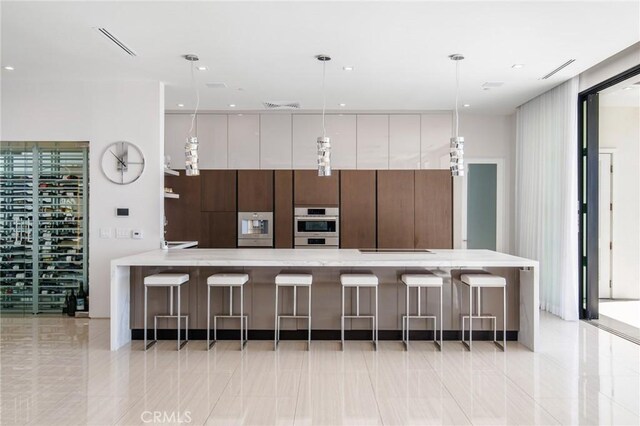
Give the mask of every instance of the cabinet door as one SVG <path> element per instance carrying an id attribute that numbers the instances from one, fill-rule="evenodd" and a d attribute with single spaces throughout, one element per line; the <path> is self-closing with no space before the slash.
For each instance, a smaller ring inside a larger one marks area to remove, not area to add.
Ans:
<path id="1" fill-rule="evenodd" d="M 449 170 L 420 170 L 415 172 L 415 247 L 430 249 L 452 249 L 453 230 L 452 219 L 453 189 L 452 178 Z"/>
<path id="2" fill-rule="evenodd" d="M 260 117 L 260 169 L 292 169 L 292 119 L 291 114 L 262 114 Z"/>
<path id="3" fill-rule="evenodd" d="M 237 178 L 238 196 L 238 212 L 273 212 L 273 170 L 239 170 Z"/>
<path id="4" fill-rule="evenodd" d="M 191 124 L 192 114 L 165 114 L 165 131 L 164 156 L 170 156 L 170 168 L 178 170 L 185 170 L 185 146 Z M 194 123 L 193 135 L 197 135 L 197 119 Z"/>
<path id="5" fill-rule="evenodd" d="M 165 186 L 172 188 L 175 193 L 179 194 L 179 199 L 164 198 L 164 214 L 167 222 L 165 228 L 166 233 L 164 238 L 169 241 L 199 241 L 200 237 L 201 183 L 201 176 L 187 176 L 183 173 L 179 176 L 165 176 Z"/>
<path id="6" fill-rule="evenodd" d="M 357 115 L 357 169 L 389 169 L 389 115 Z"/>
<path id="7" fill-rule="evenodd" d="M 275 248 L 293 248 L 293 171 L 289 170 L 276 170 L 274 178 L 275 184 L 274 193 L 275 191 L 274 220 L 274 244 Z"/>
<path id="8" fill-rule="evenodd" d="M 217 114 L 199 114 L 197 118 L 197 131 L 199 146 L 199 165 L 200 169 L 227 169 L 228 163 L 227 150 L 228 146 L 227 141 L 227 115 Z"/>
<path id="9" fill-rule="evenodd" d="M 322 119 L 321 115 L 313 114 L 302 114 L 293 116 L 293 169 L 317 169 L 317 138 L 322 135 Z"/>
<path id="10" fill-rule="evenodd" d="M 421 169 L 449 169 L 449 145 L 452 134 L 452 117 L 451 113 L 434 113 L 430 114 L 421 114 Z"/>
<path id="11" fill-rule="evenodd" d="M 378 222 L 377 235 L 379 248 L 406 249 L 414 249 L 414 171 L 399 171 L 383 170 L 377 172 L 377 189 Z"/>
<path id="12" fill-rule="evenodd" d="M 420 119 L 420 115 L 416 114 L 410 115 L 389 115 L 389 169 L 420 169 L 420 144 L 421 138 Z"/>
<path id="13" fill-rule="evenodd" d="M 356 149 L 356 115 L 341 115 L 327 115 L 325 120 L 326 122 L 327 135 L 331 138 L 331 160 L 332 168 L 336 170 L 352 169 L 356 169 L 357 164 L 356 160 L 357 156 Z"/>
<path id="14" fill-rule="evenodd" d="M 198 247 L 205 248 L 237 248 L 237 216 L 235 212 L 201 212 L 201 240 Z"/>
<path id="15" fill-rule="evenodd" d="M 376 172 L 372 170 L 346 170 L 341 172 L 340 183 L 340 248 L 376 248 Z"/>
<path id="16" fill-rule="evenodd" d="M 296 170 L 294 173 L 294 205 L 297 207 L 320 207 L 324 206 L 329 207 L 338 207 L 339 201 L 339 172 L 335 171 L 329 176 L 319 177 L 316 170 Z"/>
<path id="17" fill-rule="evenodd" d="M 234 114 L 228 116 L 228 151 L 229 155 L 228 162 L 229 169 L 259 169 L 260 165 L 260 157 L 259 114 Z"/>
<path id="18" fill-rule="evenodd" d="M 201 211 L 226 212 L 236 212 L 236 176 L 237 172 L 234 170 L 203 170 L 200 175 L 201 179 Z"/>

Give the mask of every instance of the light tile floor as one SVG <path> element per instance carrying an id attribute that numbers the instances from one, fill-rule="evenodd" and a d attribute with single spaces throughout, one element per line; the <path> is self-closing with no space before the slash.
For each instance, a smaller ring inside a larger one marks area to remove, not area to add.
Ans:
<path id="1" fill-rule="evenodd" d="M 245 352 L 238 352 L 238 341 L 219 342 L 210 353 L 206 352 L 202 341 L 192 341 L 181 351 L 176 353 L 174 342 L 164 341 L 144 353 L 139 341 L 116 352 L 108 351 L 109 322 L 104 320 L 33 317 L 4 317 L 0 319 L 0 424 L 68 425 L 81 424 L 212 424 L 227 425 L 242 424 L 337 425 L 388 424 L 392 425 L 461 424 L 640 424 L 640 347 L 582 322 L 566 322 L 545 313 L 541 315 L 542 348 L 538 354 L 510 341 L 506 355 L 489 342 L 476 342 L 472 353 L 466 352 L 459 342 L 446 342 L 442 354 L 427 342 L 415 342 L 407 353 L 399 342 L 381 342 L 379 352 L 373 352 L 369 342 L 349 342 L 342 353 L 337 342 L 312 341 L 312 351 L 306 352 L 304 342 L 282 342 L 278 352 L 272 352 L 272 342 L 250 341 Z"/>

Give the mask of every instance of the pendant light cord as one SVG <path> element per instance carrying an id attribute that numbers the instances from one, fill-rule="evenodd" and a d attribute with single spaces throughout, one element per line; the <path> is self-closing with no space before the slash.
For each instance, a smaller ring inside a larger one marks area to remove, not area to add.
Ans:
<path id="1" fill-rule="evenodd" d="M 455 137 L 458 138 L 459 134 L 459 114 L 458 110 L 459 96 L 459 65 L 460 61 L 456 60 L 456 84 L 455 107 Z"/>
<path id="2" fill-rule="evenodd" d="M 195 79 L 194 70 L 194 65 L 195 67 L 194 61 L 190 61 L 191 67 L 191 83 L 196 95 L 196 105 L 194 113 L 193 113 L 190 127 L 189 132 L 189 137 L 191 137 L 193 133 L 193 130 L 196 116 L 199 109 L 199 105 L 200 101 L 199 92 Z"/>
<path id="3" fill-rule="evenodd" d="M 322 85 L 323 99 L 322 120 L 323 133 L 323 137 L 326 137 L 325 119 L 326 99 L 325 83 L 326 67 L 326 61 L 323 61 L 323 78 Z"/>

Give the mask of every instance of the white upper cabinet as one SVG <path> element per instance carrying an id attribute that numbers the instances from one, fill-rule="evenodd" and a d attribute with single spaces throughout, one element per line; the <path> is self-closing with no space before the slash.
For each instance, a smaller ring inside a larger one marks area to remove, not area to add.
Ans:
<path id="1" fill-rule="evenodd" d="M 326 124 L 327 136 L 331 137 L 331 160 L 332 168 L 336 170 L 345 169 L 356 169 L 357 165 L 357 148 L 356 137 L 357 133 L 356 124 L 356 115 L 349 115 L 342 114 L 338 115 L 327 115 L 325 120 Z M 321 131 L 316 137 L 321 135 Z"/>
<path id="2" fill-rule="evenodd" d="M 422 169 L 449 169 L 449 145 L 452 134 L 452 114 L 449 112 L 443 113 L 421 114 L 421 161 Z"/>
<path id="3" fill-rule="evenodd" d="M 257 114 L 232 114 L 228 116 L 228 169 L 259 169 L 260 165 L 260 116 Z"/>
<path id="4" fill-rule="evenodd" d="M 260 169 L 292 169 L 292 119 L 291 114 L 262 114 L 260 118 Z"/>
<path id="5" fill-rule="evenodd" d="M 165 114 L 164 156 L 170 156 L 170 167 L 173 169 L 185 170 L 185 146 L 191 124 L 192 118 L 192 114 Z M 194 122 L 193 136 L 197 134 L 197 122 Z"/>
<path id="6" fill-rule="evenodd" d="M 322 135 L 322 116 L 317 114 L 301 114 L 293 116 L 293 169 L 317 169 L 317 138 Z"/>
<path id="7" fill-rule="evenodd" d="M 197 118 L 197 133 L 199 145 L 199 167 L 202 169 L 225 169 L 228 167 L 227 144 L 227 114 L 199 114 Z"/>
<path id="8" fill-rule="evenodd" d="M 357 169 L 389 169 L 389 115 L 357 115 Z"/>
<path id="9" fill-rule="evenodd" d="M 389 115 L 389 169 L 420 169 L 420 151 L 421 133 L 420 135 L 421 118 L 419 114 L 413 114 L 409 115 Z"/>

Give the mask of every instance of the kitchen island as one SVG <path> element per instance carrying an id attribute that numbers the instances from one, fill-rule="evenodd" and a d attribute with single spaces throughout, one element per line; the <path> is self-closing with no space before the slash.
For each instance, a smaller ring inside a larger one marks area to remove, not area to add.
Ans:
<path id="1" fill-rule="evenodd" d="M 263 330 L 265 334 L 273 331 L 275 291 L 273 278 L 281 271 L 304 271 L 313 273 L 312 330 L 339 330 L 340 306 L 339 273 L 370 271 L 376 274 L 380 281 L 380 328 L 381 340 L 384 331 L 397 332 L 400 328 L 400 317 L 404 312 L 404 288 L 399 278 L 402 273 L 428 269 L 444 277 L 444 331 L 460 331 L 461 314 L 467 314 L 463 307 L 468 306 L 468 291 L 454 284 L 462 271 L 483 269 L 507 277 L 507 330 L 516 332 L 518 341 L 533 351 L 537 348 L 539 324 L 539 265 L 536 261 L 487 250 L 375 251 L 368 252 L 350 249 L 187 249 L 183 250 L 156 250 L 112 260 L 111 265 L 111 350 L 116 350 L 131 341 L 132 330 L 139 329 L 143 317 L 141 310 L 142 279 L 145 275 L 166 271 L 189 273 L 189 294 L 183 297 L 185 312 L 191 316 L 190 328 L 205 330 L 206 318 L 206 278 L 213 273 L 243 271 L 251 275 L 245 295 L 245 311 L 249 316 L 249 331 Z M 483 293 L 482 308 L 501 316 L 501 298 Z M 227 308 L 221 295 L 213 294 L 211 310 Z M 167 304 L 163 299 L 150 304 L 150 314 L 161 313 L 154 310 Z M 433 309 L 436 297 L 427 298 L 427 309 Z M 485 321 L 479 329 L 484 329 L 489 322 Z M 353 330 L 361 326 L 354 323 Z M 175 322 L 167 328 L 175 327 Z"/>

